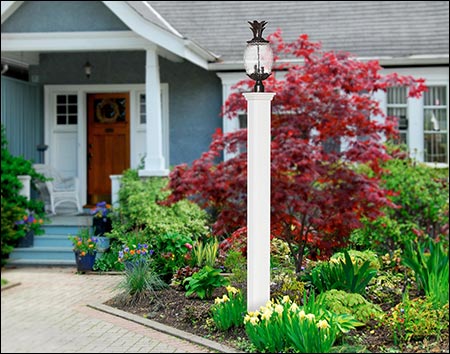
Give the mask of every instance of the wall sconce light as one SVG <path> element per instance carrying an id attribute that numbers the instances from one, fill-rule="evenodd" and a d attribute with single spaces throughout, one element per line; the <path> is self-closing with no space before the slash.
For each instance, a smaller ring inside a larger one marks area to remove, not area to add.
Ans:
<path id="1" fill-rule="evenodd" d="M 271 75 L 273 63 L 273 52 L 270 46 L 270 43 L 262 37 L 262 33 L 267 22 L 262 20 L 261 22 L 255 21 L 251 22 L 249 20 L 248 22 L 253 33 L 253 38 L 249 41 L 247 41 L 247 46 L 244 52 L 244 64 L 247 75 L 252 79 L 256 81 L 253 92 L 264 92 L 264 87 L 262 81 L 266 79 Z"/>
<path id="2" fill-rule="evenodd" d="M 84 66 L 84 71 L 87 78 L 89 79 L 92 71 L 92 67 L 90 63 L 88 62 L 90 61 L 87 61 Z"/>

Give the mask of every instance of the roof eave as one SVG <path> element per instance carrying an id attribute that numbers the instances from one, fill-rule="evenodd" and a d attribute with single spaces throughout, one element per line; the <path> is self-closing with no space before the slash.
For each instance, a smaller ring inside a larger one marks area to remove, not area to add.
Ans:
<path id="1" fill-rule="evenodd" d="M 16 10 L 21 4 L 22 6 L 23 1 L 1 1 L 1 24 L 3 24 Z"/>
<path id="2" fill-rule="evenodd" d="M 358 60 L 365 61 L 378 60 L 381 66 L 417 66 L 440 65 L 449 65 L 449 54 L 439 54 L 437 55 L 416 55 L 405 57 L 357 57 Z M 208 64 L 208 70 L 213 71 L 229 71 L 244 70 L 244 64 L 242 59 L 238 61 L 229 61 L 217 62 Z M 295 58 L 293 59 L 278 60 L 277 63 L 296 63 L 301 64 L 304 60 Z"/>

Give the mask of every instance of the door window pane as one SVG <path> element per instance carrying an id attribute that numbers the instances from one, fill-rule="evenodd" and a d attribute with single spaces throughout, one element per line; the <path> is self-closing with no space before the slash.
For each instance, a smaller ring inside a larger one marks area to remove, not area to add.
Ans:
<path id="1" fill-rule="evenodd" d="M 78 110 L 77 101 L 77 95 L 69 94 L 70 95 L 64 94 L 60 94 L 56 96 L 56 121 L 57 125 L 77 125 L 77 108 Z"/>

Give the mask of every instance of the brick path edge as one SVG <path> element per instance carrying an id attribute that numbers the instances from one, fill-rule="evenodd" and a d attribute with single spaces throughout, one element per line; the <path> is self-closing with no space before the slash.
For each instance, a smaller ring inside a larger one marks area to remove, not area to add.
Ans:
<path id="1" fill-rule="evenodd" d="M 139 316 L 132 314 L 126 312 L 103 304 L 94 303 L 92 304 L 87 304 L 87 306 L 93 309 L 113 315 L 139 324 L 153 329 L 197 344 L 217 351 L 223 353 L 245 353 L 235 349 L 210 340 L 163 324 L 157 322 L 152 320 L 143 318 Z"/>

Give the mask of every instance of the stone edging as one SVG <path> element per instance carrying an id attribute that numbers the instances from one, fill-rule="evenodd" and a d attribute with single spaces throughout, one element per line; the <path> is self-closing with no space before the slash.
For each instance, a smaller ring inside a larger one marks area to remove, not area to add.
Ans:
<path id="1" fill-rule="evenodd" d="M 16 286 L 21 285 L 21 283 L 19 282 L 15 282 L 17 283 L 9 283 L 5 285 L 1 286 L 1 291 L 2 291 L 12 288 Z"/>
<path id="2" fill-rule="evenodd" d="M 88 304 L 87 306 L 91 308 L 117 316 L 140 324 L 153 329 L 200 345 L 217 351 L 223 353 L 244 353 L 235 349 L 201 337 L 154 321 L 132 314 L 126 312 L 103 304 Z"/>

